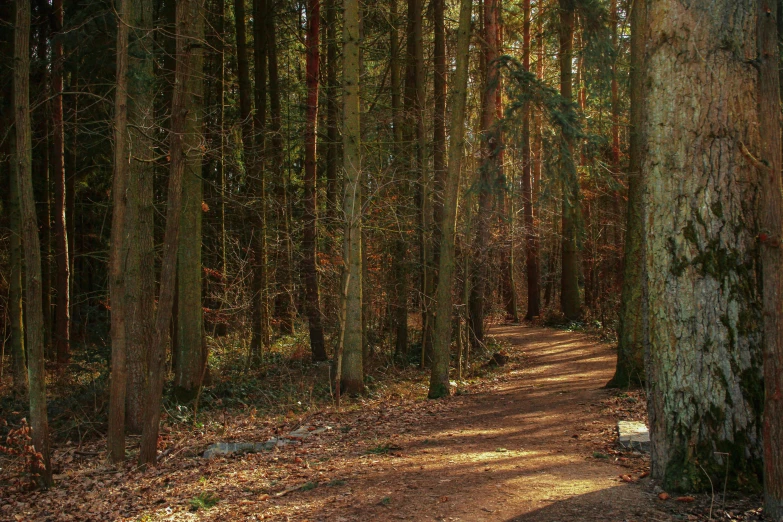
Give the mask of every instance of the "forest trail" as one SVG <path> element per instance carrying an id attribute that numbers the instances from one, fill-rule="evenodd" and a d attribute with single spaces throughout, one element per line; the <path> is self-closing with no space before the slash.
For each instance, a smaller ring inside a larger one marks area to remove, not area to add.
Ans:
<path id="1" fill-rule="evenodd" d="M 471 393 L 446 399 L 438 412 L 420 412 L 406 431 L 391 439 L 399 453 L 353 457 L 356 464 L 343 470 L 348 489 L 335 495 L 324 487 L 298 495 L 292 495 L 266 513 L 272 519 L 357 521 L 365 520 L 546 521 L 569 520 L 592 521 L 671 520 L 655 506 L 661 502 L 646 488 L 623 482 L 618 476 L 633 471 L 609 462 L 601 453 L 610 441 L 616 420 L 601 403 L 613 395 L 602 387 L 611 378 L 616 355 L 612 347 L 576 333 L 533 327 L 505 326 L 493 328 L 492 335 L 509 343 L 510 365 L 495 381 Z"/>

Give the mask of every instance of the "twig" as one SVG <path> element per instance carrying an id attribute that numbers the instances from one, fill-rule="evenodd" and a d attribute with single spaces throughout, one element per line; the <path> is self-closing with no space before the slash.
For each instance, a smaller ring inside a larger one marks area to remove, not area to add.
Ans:
<path id="1" fill-rule="evenodd" d="M 284 490 L 273 495 L 275 498 L 279 498 L 284 496 L 290 493 L 300 489 L 304 487 L 304 486 L 309 483 L 304 483 L 299 485 L 288 488 Z"/>
<path id="2" fill-rule="evenodd" d="M 757 158 L 750 152 L 742 141 L 738 141 L 740 151 L 745 158 L 755 167 L 765 172 L 774 173 L 771 167 L 763 161 Z"/>
<path id="3" fill-rule="evenodd" d="M 704 473 L 707 477 L 710 483 L 711 487 L 711 503 L 710 507 L 709 520 L 711 521 L 713 520 L 712 516 L 714 503 L 714 487 L 711 478 L 704 468 L 702 467 L 700 463 L 698 463 L 699 466 Z"/>

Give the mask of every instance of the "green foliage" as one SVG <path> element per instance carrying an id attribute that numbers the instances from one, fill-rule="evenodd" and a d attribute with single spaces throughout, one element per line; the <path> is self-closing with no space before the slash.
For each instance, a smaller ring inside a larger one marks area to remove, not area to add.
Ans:
<path id="1" fill-rule="evenodd" d="M 189 501 L 191 511 L 197 511 L 200 509 L 210 509 L 216 505 L 221 500 L 212 492 L 205 491 L 200 493 L 195 497 Z"/>
<path id="2" fill-rule="evenodd" d="M 316 488 L 319 485 L 315 482 L 306 482 L 300 489 L 303 491 L 308 491 Z"/>

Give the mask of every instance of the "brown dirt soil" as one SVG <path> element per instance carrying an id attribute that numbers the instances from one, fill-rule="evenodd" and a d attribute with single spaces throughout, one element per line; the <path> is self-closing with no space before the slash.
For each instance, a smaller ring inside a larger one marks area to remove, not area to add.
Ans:
<path id="1" fill-rule="evenodd" d="M 510 363 L 491 372 L 489 379 L 460 389 L 460 394 L 438 401 L 425 401 L 422 388 L 418 400 L 403 399 L 377 404 L 358 402 L 343 412 L 326 410 L 284 427 L 287 431 L 301 424 L 332 427 L 327 433 L 307 440 L 301 445 L 271 452 L 205 460 L 198 457 L 205 445 L 170 453 L 158 468 L 143 473 L 128 467 L 120 474 L 102 466 L 97 458 L 62 478 L 59 487 L 47 492 L 24 493 L 0 503 L 0 518 L 14 520 L 249 520 L 333 521 L 400 520 L 489 521 L 638 521 L 706 520 L 711 498 L 698 495 L 693 502 L 661 501 L 646 474 L 646 458 L 614 450 L 614 424 L 619 417 L 643 418 L 642 394 L 621 394 L 603 389 L 613 370 L 616 351 L 581 334 L 533 327 L 499 326 L 491 333 L 507 346 Z M 735 513 L 713 513 L 714 520 L 758 520 L 744 513 L 756 499 L 734 501 Z M 273 432 L 271 426 L 249 419 L 242 440 L 262 440 Z M 215 506 L 198 505 L 196 498 L 217 500 Z"/>

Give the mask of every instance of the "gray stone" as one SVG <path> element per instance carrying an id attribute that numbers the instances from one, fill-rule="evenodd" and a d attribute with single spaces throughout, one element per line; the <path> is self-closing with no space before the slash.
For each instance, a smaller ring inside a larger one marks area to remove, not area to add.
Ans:
<path id="1" fill-rule="evenodd" d="M 622 448 L 635 450 L 647 453 L 650 451 L 650 440 L 649 431 L 645 424 L 641 422 L 629 421 L 618 421 L 617 425 L 619 437 L 618 438 L 618 443 Z"/>
<path id="2" fill-rule="evenodd" d="M 231 442 L 224 442 L 213 444 L 207 448 L 203 455 L 203 458 L 210 459 L 217 456 L 224 455 L 251 453 L 257 453 L 263 451 L 271 451 L 276 445 L 276 439 L 263 443 Z"/>
<path id="3" fill-rule="evenodd" d="M 320 427 L 308 426 L 304 425 L 306 426 L 301 426 L 292 432 L 287 435 L 288 438 L 295 440 L 303 440 L 315 435 L 319 435 L 332 429 L 329 427 Z"/>

